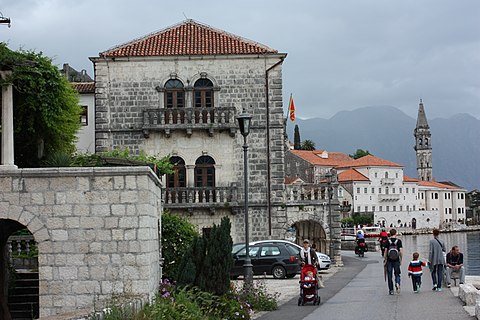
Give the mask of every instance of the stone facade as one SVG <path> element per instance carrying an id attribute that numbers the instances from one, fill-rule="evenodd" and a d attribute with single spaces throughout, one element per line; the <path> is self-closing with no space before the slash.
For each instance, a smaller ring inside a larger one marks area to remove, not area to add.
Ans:
<path id="1" fill-rule="evenodd" d="M 21 223 L 33 234 L 38 246 L 40 316 L 48 316 L 80 308 L 99 306 L 114 295 L 126 295 L 137 296 L 149 301 L 156 293 L 161 276 L 159 231 L 162 211 L 160 181 L 148 167 L 119 167 L 115 168 L 63 168 L 59 169 L 45 168 L 0 171 L 0 220 L 7 219 Z"/>
<path id="2" fill-rule="evenodd" d="M 282 95 L 282 79 L 281 64 L 285 54 L 270 54 L 261 56 L 211 56 L 198 58 L 186 57 L 153 57 L 147 60 L 139 58 L 123 59 L 94 59 L 96 79 L 96 147 L 100 151 L 126 147 L 133 151 L 144 150 L 147 154 L 162 156 L 171 155 L 178 156 L 185 160 L 187 171 L 187 186 L 193 187 L 195 162 L 200 156 L 208 155 L 215 160 L 215 187 L 237 187 L 236 198 L 228 209 L 235 225 L 241 226 L 242 221 L 232 214 L 242 212 L 243 196 L 243 136 L 238 132 L 235 117 L 244 109 L 252 115 L 252 127 L 248 137 L 249 201 L 252 207 L 252 218 L 263 220 L 261 225 L 252 224 L 252 239 L 266 238 L 272 235 L 273 229 L 271 222 L 275 203 L 282 203 L 284 198 L 284 156 L 284 129 Z M 185 99 L 187 106 L 193 99 L 192 87 L 187 87 L 203 76 L 214 83 L 214 107 L 234 109 L 234 114 L 227 120 L 232 122 L 232 128 L 211 131 L 194 125 L 184 130 L 166 130 L 160 126 L 156 128 L 149 127 L 147 135 L 144 129 L 146 110 L 164 110 L 164 86 L 166 81 L 173 77 L 181 81 L 186 87 Z M 189 215 L 192 221 L 201 220 L 201 226 L 209 226 L 220 221 L 222 214 L 209 212 L 205 214 L 198 207 L 192 206 Z M 234 233 L 234 241 L 242 240 L 242 233 Z M 186 211 L 185 207 L 174 211 Z M 267 107 L 267 93 L 270 101 Z M 268 77 L 268 93 L 266 81 Z"/>

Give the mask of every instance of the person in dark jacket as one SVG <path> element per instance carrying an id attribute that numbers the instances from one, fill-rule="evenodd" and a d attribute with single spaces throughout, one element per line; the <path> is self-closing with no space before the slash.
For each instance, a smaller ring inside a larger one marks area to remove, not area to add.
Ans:
<path id="1" fill-rule="evenodd" d="M 305 264 L 310 264 L 316 266 L 317 266 L 318 262 L 318 258 L 316 253 L 314 249 L 310 247 L 310 245 L 309 240 L 305 239 L 303 242 L 303 248 L 300 253 L 300 257 L 302 265 Z"/>
<path id="2" fill-rule="evenodd" d="M 463 284 L 465 281 L 465 276 L 463 260 L 463 255 L 460 251 L 459 247 L 457 246 L 453 246 L 451 250 L 447 255 L 446 257 L 447 273 L 447 287 L 450 288 L 451 284 L 451 276 L 453 272 L 458 272 L 459 276 L 460 284 Z"/>
<path id="3" fill-rule="evenodd" d="M 432 291 L 442 291 L 442 279 L 444 268 L 445 263 L 444 252 L 446 252 L 444 242 L 438 238 L 440 231 L 437 229 L 433 229 L 433 234 L 434 238 L 430 240 L 429 245 L 429 265 L 431 273 L 433 284 Z"/>

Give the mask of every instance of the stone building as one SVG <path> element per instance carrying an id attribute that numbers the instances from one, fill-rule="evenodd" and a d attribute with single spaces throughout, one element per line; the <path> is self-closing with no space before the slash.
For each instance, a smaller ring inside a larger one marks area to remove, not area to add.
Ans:
<path id="1" fill-rule="evenodd" d="M 209 228 L 224 216 L 230 216 L 233 242 L 244 241 L 243 137 L 237 128 L 236 117 L 243 110 L 252 115 L 251 131 L 247 138 L 248 151 L 250 239 L 285 238 L 287 233 L 295 229 L 297 241 L 302 237 L 310 236 L 315 238 L 318 246 L 324 249 L 328 247 L 326 234 L 330 232 L 325 208 L 318 204 L 326 202 L 318 191 L 314 197 L 303 198 L 302 209 L 314 205 L 308 210 L 299 211 L 297 193 L 286 189 L 284 182 L 285 130 L 282 93 L 282 65 L 287 55 L 264 45 L 191 20 L 186 21 L 102 52 L 96 57 L 89 58 L 94 64 L 96 88 L 96 130 L 95 135 L 96 152 L 126 147 L 131 150 L 159 156 L 170 155 L 175 172 L 165 178 L 165 208 L 177 214 L 185 216 L 201 230 Z M 325 190 L 326 186 L 316 186 Z"/>

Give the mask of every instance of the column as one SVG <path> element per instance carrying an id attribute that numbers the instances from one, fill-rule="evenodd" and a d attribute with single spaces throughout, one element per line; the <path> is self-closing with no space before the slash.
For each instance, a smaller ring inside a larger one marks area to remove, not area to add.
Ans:
<path id="1" fill-rule="evenodd" d="M 2 88 L 2 121 L 1 144 L 1 159 L 0 170 L 11 169 L 15 169 L 18 167 L 14 165 L 14 143 L 13 136 L 14 138 L 13 118 L 13 91 L 11 84 Z M 0 71 L 0 75 L 2 79 L 6 79 L 7 76 L 11 74 L 11 71 Z"/>

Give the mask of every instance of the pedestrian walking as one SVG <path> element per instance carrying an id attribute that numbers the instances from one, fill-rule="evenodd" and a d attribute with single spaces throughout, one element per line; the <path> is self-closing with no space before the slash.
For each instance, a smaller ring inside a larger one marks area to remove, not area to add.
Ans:
<path id="1" fill-rule="evenodd" d="M 408 268 L 408 276 L 411 277 L 414 292 L 417 293 L 420 291 L 421 285 L 421 280 L 423 273 L 422 267 L 428 266 L 427 265 L 427 263 L 423 261 L 419 260 L 419 254 L 418 252 L 414 252 L 412 256 L 412 261 L 410 261 Z"/>
<path id="2" fill-rule="evenodd" d="M 442 279 L 444 270 L 445 260 L 445 255 L 446 251 L 444 242 L 439 237 L 440 232 L 437 228 L 433 229 L 433 234 L 434 238 L 430 240 L 429 245 L 429 266 L 432 278 L 433 284 L 432 291 L 442 291 Z"/>
<path id="3" fill-rule="evenodd" d="M 384 267 L 386 275 L 388 282 L 389 294 L 392 295 L 394 294 L 394 284 L 392 278 L 393 274 L 395 277 L 395 289 L 398 295 L 400 292 L 401 274 L 400 267 L 402 259 L 403 253 L 403 248 L 402 241 L 397 238 L 397 232 L 393 227 L 390 231 L 390 236 L 388 246 L 385 250 L 384 257 Z"/>

